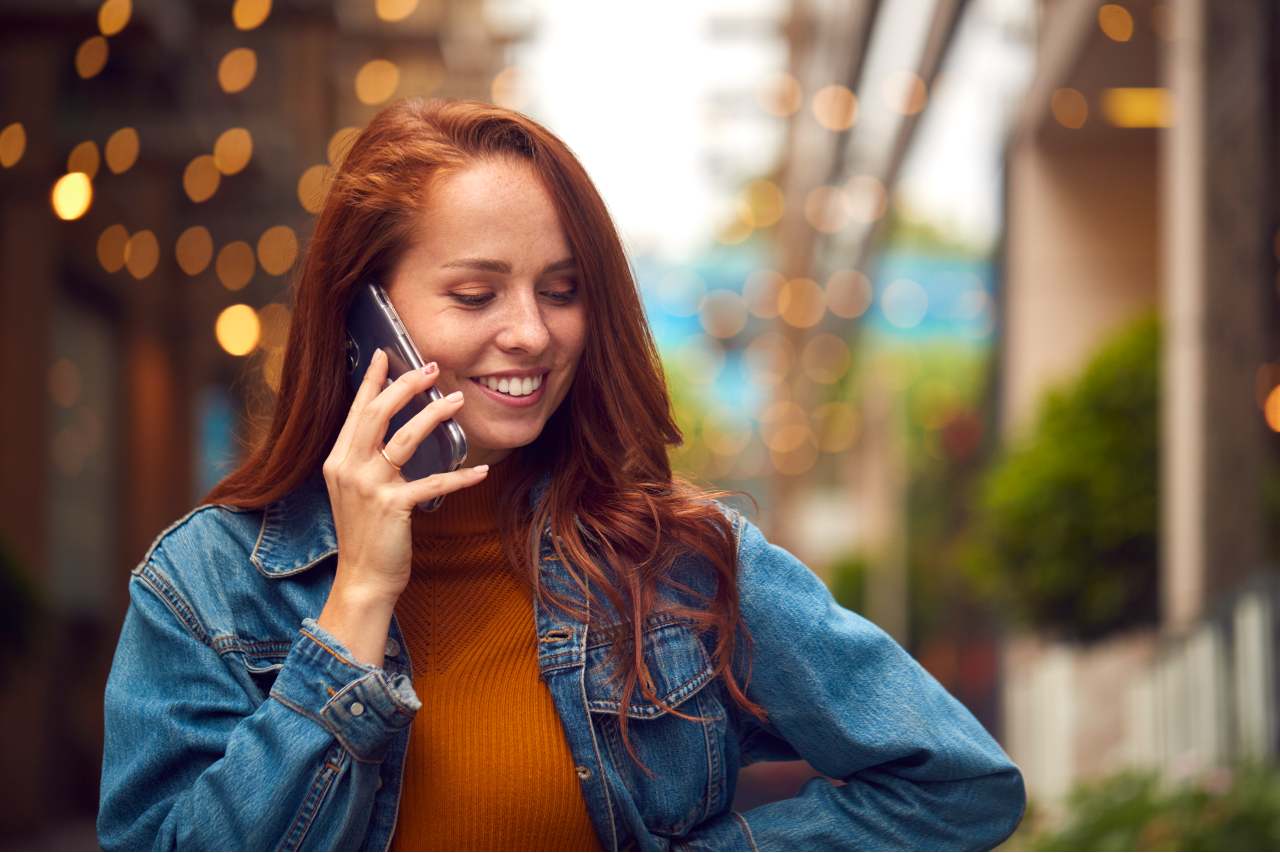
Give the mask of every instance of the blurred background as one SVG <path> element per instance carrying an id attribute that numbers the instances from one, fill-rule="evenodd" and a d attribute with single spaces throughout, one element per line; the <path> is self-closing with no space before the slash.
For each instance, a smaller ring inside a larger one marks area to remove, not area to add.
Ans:
<path id="1" fill-rule="evenodd" d="M 621 228 L 665 362 L 686 440 L 675 461 L 686 477 L 755 496 L 757 522 L 825 579 L 839 600 L 889 630 L 996 735 L 1025 773 L 1033 805 L 1013 845 L 1025 848 L 1280 848 L 1280 779 L 1272 768 L 1277 748 L 1276 563 L 1280 542 L 1280 6 L 1268 0 L 735 0 L 623 3 L 478 0 L 3 0 L 0 10 L 0 390 L 4 397 L 0 454 L 0 744 L 0 844 L 91 848 L 101 754 L 102 691 L 126 603 L 126 577 L 154 538 L 233 466 L 278 386 L 290 309 L 288 284 L 344 145 L 389 100 L 414 95 L 484 99 L 526 112 L 561 136 L 585 163 Z M 799 762 L 744 771 L 739 807 L 791 794 L 815 771 Z"/>

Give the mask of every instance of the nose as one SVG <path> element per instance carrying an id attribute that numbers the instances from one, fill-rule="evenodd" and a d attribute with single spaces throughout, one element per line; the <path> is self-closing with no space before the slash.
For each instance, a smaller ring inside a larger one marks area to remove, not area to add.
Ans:
<path id="1" fill-rule="evenodd" d="M 539 356 L 546 348 L 550 340 L 550 336 L 535 295 L 531 290 L 522 290 L 508 301 L 507 309 L 496 342 L 504 350 Z"/>

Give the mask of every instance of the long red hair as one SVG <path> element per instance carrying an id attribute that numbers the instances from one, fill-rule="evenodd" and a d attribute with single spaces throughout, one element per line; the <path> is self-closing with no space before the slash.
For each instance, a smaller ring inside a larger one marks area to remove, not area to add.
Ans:
<path id="1" fill-rule="evenodd" d="M 750 677 L 750 637 L 739 611 L 735 538 L 731 523 L 711 500 L 724 494 L 705 491 L 672 474 L 667 449 L 681 442 L 659 358 L 620 239 L 603 201 L 580 163 L 560 138 L 522 114 L 481 102 L 418 98 L 397 101 L 379 112 L 352 143 L 333 179 L 293 284 L 294 307 L 276 404 L 268 428 L 242 464 L 207 495 L 204 501 L 257 509 L 283 496 L 323 465 L 353 400 L 346 376 L 344 319 L 358 284 L 370 276 L 387 276 L 411 241 L 423 200 L 435 180 L 485 158 L 515 157 L 531 165 L 551 195 L 580 273 L 589 329 L 573 386 L 536 441 L 519 452 L 521 474 L 501 514 L 509 559 L 539 594 L 563 611 L 585 619 L 583 607 L 538 589 L 536 541 L 528 534 L 549 524 L 558 558 L 578 571 L 589 602 L 592 587 L 602 590 L 624 622 L 614 626 L 591 625 L 591 630 L 610 629 L 624 709 L 636 693 L 660 705 L 642 650 L 644 618 L 660 609 L 688 619 L 703 635 L 714 637 L 713 666 L 733 701 L 762 720 L 766 713 L 743 692 Z M 677 556 L 699 555 L 716 583 L 714 595 L 701 595 L 672 574 Z M 680 607 L 659 594 L 662 586 L 694 593 L 704 607 Z M 529 492 L 543 470 L 551 475 L 545 498 L 532 511 Z M 631 756 L 638 759 L 627 736 L 627 715 L 620 712 L 621 735 Z M 735 658 L 745 664 L 742 686 L 734 675 Z"/>

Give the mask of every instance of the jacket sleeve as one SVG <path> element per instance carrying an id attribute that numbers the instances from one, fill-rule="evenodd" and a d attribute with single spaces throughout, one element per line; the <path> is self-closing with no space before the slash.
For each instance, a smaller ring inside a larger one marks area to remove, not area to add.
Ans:
<path id="1" fill-rule="evenodd" d="M 304 620 L 264 702 L 236 679 L 177 589 L 156 565 L 142 564 L 130 580 L 130 601 L 105 692 L 105 735 L 98 832 L 102 849 L 299 849 L 358 849 L 366 833 L 379 780 L 380 762 L 395 732 L 409 725 L 420 704 L 407 678 L 361 664 L 310 619 Z"/>
<path id="2" fill-rule="evenodd" d="M 754 525 L 739 516 L 740 599 L 755 644 L 748 695 L 767 710 L 770 720 L 763 727 L 743 713 L 743 757 L 795 754 L 831 779 L 810 779 L 797 796 L 739 813 L 730 811 L 702 824 L 677 844 L 687 849 L 746 850 L 909 850 L 990 849 L 1008 837 L 1020 822 L 1026 803 L 1021 773 L 977 720 L 889 636 L 865 619 L 837 605 L 824 583 L 790 553 L 768 542 Z"/>

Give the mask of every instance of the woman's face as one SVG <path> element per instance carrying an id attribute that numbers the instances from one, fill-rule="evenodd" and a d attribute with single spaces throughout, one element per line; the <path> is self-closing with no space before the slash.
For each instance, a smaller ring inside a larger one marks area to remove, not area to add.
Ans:
<path id="1" fill-rule="evenodd" d="M 444 394 L 461 389 L 465 402 L 455 418 L 465 431 L 469 447 L 467 465 L 497 462 L 512 449 L 532 443 L 569 390 L 584 345 L 586 321 L 578 273 L 553 203 L 531 167 L 516 160 L 483 161 L 434 184 L 419 221 L 416 237 L 391 274 L 387 292 L 424 359 L 437 361 L 440 371 L 436 386 Z"/>

